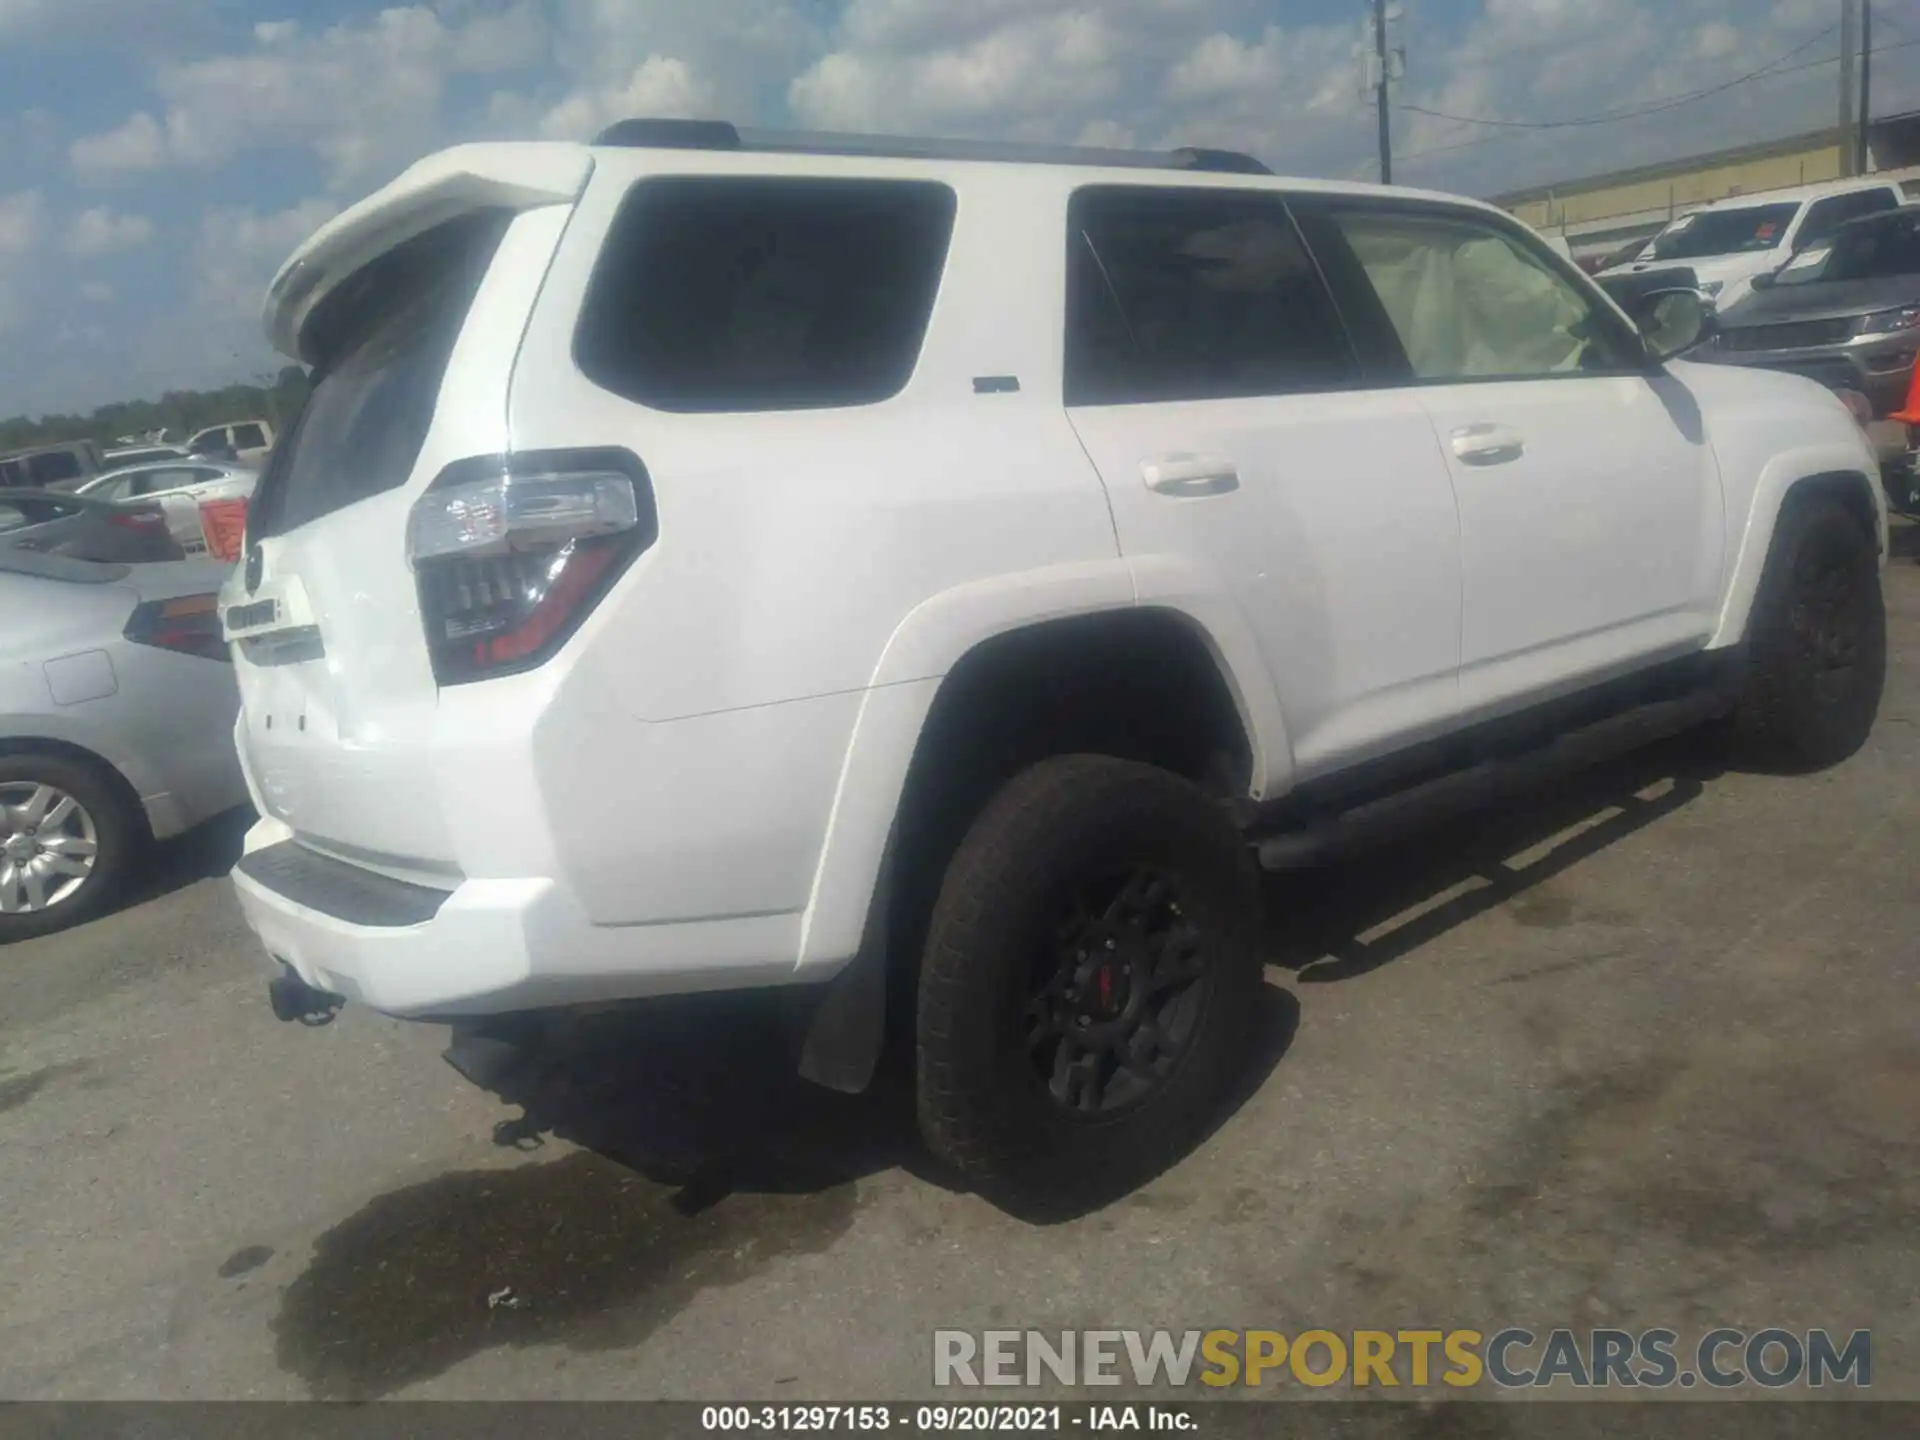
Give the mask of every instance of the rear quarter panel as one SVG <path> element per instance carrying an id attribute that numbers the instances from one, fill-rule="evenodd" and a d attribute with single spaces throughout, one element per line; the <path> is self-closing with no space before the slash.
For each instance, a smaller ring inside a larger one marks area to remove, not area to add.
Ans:
<path id="1" fill-rule="evenodd" d="M 861 162 L 859 175 L 947 179 L 959 197 L 947 267 L 915 371 L 900 395 L 873 405 L 810 411 L 687 416 L 651 410 L 593 386 L 573 363 L 574 324 L 602 238 L 632 183 L 670 169 L 790 174 L 812 162 L 754 156 L 650 154 L 604 158 L 561 244 L 515 370 L 509 412 L 515 449 L 607 443 L 632 449 L 653 475 L 660 535 L 563 651 L 533 757 L 547 811 L 568 816 L 554 843 L 592 916 L 604 924 L 807 907 L 833 812 L 844 801 L 843 765 L 870 686 L 897 685 L 908 700 L 882 747 L 902 772 L 936 677 L 956 656 L 929 653 L 900 673 L 881 666 L 900 624 L 933 596 L 1000 576 L 1112 566 L 1115 595 L 1131 597 L 1101 486 L 1066 420 L 1059 393 L 1064 267 L 1064 193 L 1056 177 L 998 173 L 983 187 L 926 165 Z M 976 394 L 974 376 L 1018 376 L 1018 392 Z M 846 173 L 845 162 L 820 161 L 822 173 Z"/>

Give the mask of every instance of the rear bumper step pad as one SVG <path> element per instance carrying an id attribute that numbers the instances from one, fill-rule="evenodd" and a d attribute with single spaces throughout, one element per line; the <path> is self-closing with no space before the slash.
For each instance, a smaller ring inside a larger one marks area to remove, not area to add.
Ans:
<path id="1" fill-rule="evenodd" d="M 243 855 L 236 868 L 255 882 L 294 903 L 348 923 L 375 928 L 393 928 L 417 925 L 433 919 L 452 892 L 401 881 L 321 854 L 291 839 Z"/>

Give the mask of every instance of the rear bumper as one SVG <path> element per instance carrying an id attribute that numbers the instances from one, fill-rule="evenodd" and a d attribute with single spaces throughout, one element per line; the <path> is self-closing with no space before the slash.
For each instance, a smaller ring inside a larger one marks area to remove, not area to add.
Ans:
<path id="1" fill-rule="evenodd" d="M 248 835 L 245 856 L 232 877 L 244 915 L 273 961 L 286 965 L 310 986 L 389 1014 L 418 1019 L 441 1019 L 662 995 L 759 987 L 794 982 L 802 915 L 741 916 L 654 925 L 595 926 L 561 885 L 547 878 L 466 879 L 437 897 L 418 895 L 418 909 L 409 912 L 402 892 L 422 889 L 364 871 L 367 883 L 357 900 L 352 880 L 335 872 L 332 886 L 313 876 L 329 867 L 356 869 L 326 856 L 303 883 L 291 833 L 282 822 L 264 818 Z M 356 909 L 361 900 L 384 892 L 391 903 Z"/>

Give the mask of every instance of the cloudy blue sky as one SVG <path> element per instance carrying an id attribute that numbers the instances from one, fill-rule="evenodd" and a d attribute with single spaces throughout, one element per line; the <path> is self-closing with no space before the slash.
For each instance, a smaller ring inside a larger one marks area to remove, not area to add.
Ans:
<path id="1" fill-rule="evenodd" d="M 583 138 L 611 118 L 632 114 L 719 116 L 758 124 L 1149 145 L 1196 143 L 1250 149 L 1291 173 L 1366 177 L 1373 167 L 1373 122 L 1355 75 L 1362 0 L 422 0 L 409 6 L 346 0 L 0 0 L 0 416 L 61 410 L 256 376 L 277 363 L 258 335 L 258 298 L 271 271 L 313 226 L 431 149 L 463 138 Z M 1794 52 L 1784 72 L 1639 121 L 1540 131 L 1500 130 L 1406 113 L 1396 119 L 1404 180 L 1481 193 L 1832 123 L 1838 0 L 1404 0 L 1408 70 L 1401 101 L 1455 114 L 1528 121 L 1590 116 L 1719 85 Z M 1920 0 L 1877 0 L 1884 54 L 1876 87 L 1880 111 L 1920 106 Z"/>

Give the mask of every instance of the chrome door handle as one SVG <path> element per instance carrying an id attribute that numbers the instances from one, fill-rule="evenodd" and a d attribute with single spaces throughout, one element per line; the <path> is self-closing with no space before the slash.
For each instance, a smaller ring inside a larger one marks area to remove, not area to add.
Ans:
<path id="1" fill-rule="evenodd" d="M 1142 461 L 1141 472 L 1146 486 L 1157 493 L 1180 498 L 1197 498 L 1224 494 L 1238 489 L 1240 483 L 1236 466 L 1230 460 L 1185 454 L 1175 454 Z"/>
<path id="2" fill-rule="evenodd" d="M 1453 431 L 1450 437 L 1452 451 L 1457 458 L 1466 464 L 1486 466 L 1508 463 L 1523 457 L 1525 450 L 1525 438 L 1518 430 L 1490 423 L 1465 426 Z"/>

